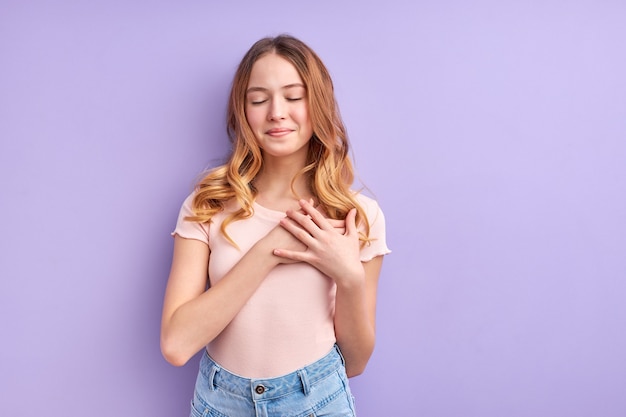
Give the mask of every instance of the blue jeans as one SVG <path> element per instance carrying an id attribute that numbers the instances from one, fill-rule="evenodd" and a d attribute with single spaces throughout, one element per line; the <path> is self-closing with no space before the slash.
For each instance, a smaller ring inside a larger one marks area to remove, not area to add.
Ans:
<path id="1" fill-rule="evenodd" d="M 285 376 L 266 379 L 248 379 L 230 373 L 214 362 L 205 351 L 201 361 L 191 406 L 191 417 L 295 417 L 321 416 L 334 417 L 355 417 L 353 398 L 350 391 L 343 358 L 336 345 L 329 354 L 314 363 Z"/>

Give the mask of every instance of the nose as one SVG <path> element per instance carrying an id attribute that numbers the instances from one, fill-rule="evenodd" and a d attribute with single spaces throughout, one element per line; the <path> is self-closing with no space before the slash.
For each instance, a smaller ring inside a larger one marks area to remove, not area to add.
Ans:
<path id="1" fill-rule="evenodd" d="M 279 99 L 272 99 L 270 108 L 268 116 L 270 120 L 274 121 L 284 119 L 286 110 L 283 102 Z"/>

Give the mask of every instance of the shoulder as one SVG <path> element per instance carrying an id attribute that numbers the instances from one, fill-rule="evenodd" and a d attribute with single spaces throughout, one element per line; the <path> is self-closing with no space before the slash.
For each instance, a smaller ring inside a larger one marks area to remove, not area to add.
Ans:
<path id="1" fill-rule="evenodd" d="M 364 211 L 370 223 L 375 222 L 379 217 L 383 217 L 383 214 L 378 202 L 374 199 L 359 192 L 354 192 L 353 196 Z"/>
<path id="2" fill-rule="evenodd" d="M 199 240 L 207 244 L 209 240 L 209 223 L 202 223 L 188 219 L 195 217 L 196 214 L 193 209 L 193 203 L 195 196 L 195 192 L 191 192 L 184 200 L 181 206 L 175 228 L 171 235 L 178 235 L 182 238 Z"/>
<path id="3" fill-rule="evenodd" d="M 359 202 L 359 203 L 366 204 L 377 204 L 376 200 L 364 194 L 360 191 L 351 190 L 351 191 L 353 195 Z"/>
<path id="4" fill-rule="evenodd" d="M 193 201 L 197 192 L 194 191 L 189 194 L 186 197 L 183 201 L 182 206 L 184 209 L 191 212 L 192 211 Z"/>
<path id="5" fill-rule="evenodd" d="M 369 226 L 368 241 L 361 249 L 360 257 L 362 262 L 367 262 L 378 256 L 390 253 L 390 249 L 387 247 L 386 238 L 386 227 L 384 214 L 376 200 L 361 193 L 355 193 L 354 197 L 365 213 Z M 359 225 L 361 232 L 365 232 L 363 224 Z"/>
<path id="6" fill-rule="evenodd" d="M 194 190 L 185 198 L 182 204 L 181 212 L 185 212 L 187 216 L 195 216 L 194 206 L 194 201 L 198 193 L 197 190 Z M 219 210 L 218 214 L 222 212 L 229 213 L 238 210 L 240 207 L 236 201 L 237 200 L 233 198 L 224 202 L 223 203 L 222 209 Z M 203 206 L 202 202 L 200 202 L 200 206 Z"/>
<path id="7" fill-rule="evenodd" d="M 193 192 L 186 196 L 187 197 L 183 200 L 179 213 L 179 220 L 186 218 L 184 217 L 192 216 L 194 215 L 193 206 L 193 201 L 195 196 L 195 192 Z"/>

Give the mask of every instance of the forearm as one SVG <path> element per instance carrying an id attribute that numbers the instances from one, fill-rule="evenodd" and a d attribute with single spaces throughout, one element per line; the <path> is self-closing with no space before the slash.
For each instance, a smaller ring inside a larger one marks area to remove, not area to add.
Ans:
<path id="1" fill-rule="evenodd" d="M 178 366 L 183 365 L 196 353 L 221 333 L 224 328 L 228 325 L 254 293 L 272 268 L 277 265 L 277 258 L 271 255 L 271 250 L 261 245 L 255 245 L 242 258 L 222 279 L 206 291 L 176 308 L 170 316 L 163 318 L 161 337 L 161 347 L 164 355 L 169 362 Z"/>
<path id="2" fill-rule="evenodd" d="M 362 373 L 374 349 L 375 335 L 374 318 L 368 309 L 366 286 L 364 275 L 347 283 L 338 283 L 335 308 L 335 317 L 334 322 L 337 341 L 346 361 L 346 373 L 351 377 Z"/>

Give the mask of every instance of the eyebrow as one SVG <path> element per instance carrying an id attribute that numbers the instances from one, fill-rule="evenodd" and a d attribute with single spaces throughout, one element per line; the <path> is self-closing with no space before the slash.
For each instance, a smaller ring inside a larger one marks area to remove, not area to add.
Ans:
<path id="1" fill-rule="evenodd" d="M 246 90 L 246 94 L 252 92 L 260 91 L 261 92 L 265 92 L 269 90 L 263 87 L 256 87 L 252 86 L 254 87 L 250 87 Z M 298 83 L 292 83 L 294 84 L 289 84 L 282 87 L 280 88 L 283 89 L 288 89 L 300 87 L 301 88 L 305 88 L 304 84 Z"/>

